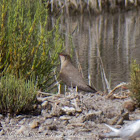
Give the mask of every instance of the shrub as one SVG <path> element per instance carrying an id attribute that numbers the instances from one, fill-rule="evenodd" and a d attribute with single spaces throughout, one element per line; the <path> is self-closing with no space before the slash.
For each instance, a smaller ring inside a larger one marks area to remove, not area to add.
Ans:
<path id="1" fill-rule="evenodd" d="M 37 90 L 34 84 L 33 80 L 25 80 L 22 78 L 17 78 L 16 76 L 12 75 L 9 75 L 1 77 L 0 82 L 0 113 L 6 114 L 7 113 L 13 114 L 17 114 L 21 112 L 29 111 L 33 110 L 33 106 L 36 102 L 36 94 L 37 94 L 36 90 Z"/>
<path id="2" fill-rule="evenodd" d="M 58 55 L 57 53 L 62 51 L 63 41 L 59 33 L 59 23 L 57 23 L 51 31 L 47 30 L 47 21 L 48 16 L 47 11 L 40 1 L 41 0 L 1 0 L 0 9 L 0 76 L 8 74 L 14 74 L 18 78 L 21 76 L 28 80 L 33 74 L 35 77 L 34 83 L 38 84 L 37 86 L 43 90 L 47 90 L 50 85 L 55 82 L 54 75 L 56 75 L 55 70 L 57 68 L 58 60 Z"/>
<path id="3" fill-rule="evenodd" d="M 140 104 L 140 68 L 139 64 L 136 63 L 136 61 L 134 61 L 131 66 L 131 83 L 130 84 L 131 96 L 138 104 L 139 106 Z"/>

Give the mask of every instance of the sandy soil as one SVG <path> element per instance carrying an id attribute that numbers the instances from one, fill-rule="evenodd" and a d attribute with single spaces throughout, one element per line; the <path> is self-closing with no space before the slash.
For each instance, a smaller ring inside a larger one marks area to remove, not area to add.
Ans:
<path id="1" fill-rule="evenodd" d="M 50 96 L 45 98 L 39 98 L 44 100 L 42 104 L 38 107 L 41 108 L 41 114 L 36 116 L 30 115 L 19 115 L 13 118 L 9 117 L 3 117 L 3 115 L 0 115 L 0 140 L 45 140 L 100 140 L 99 135 L 111 131 L 103 124 L 106 123 L 112 125 L 115 127 L 119 128 L 133 120 L 140 119 L 140 110 L 138 109 L 132 112 L 128 112 L 124 107 L 124 103 L 130 98 L 120 99 L 113 99 L 107 98 L 107 96 L 100 93 L 96 94 L 86 93 L 72 93 L 67 93 L 63 95 Z"/>

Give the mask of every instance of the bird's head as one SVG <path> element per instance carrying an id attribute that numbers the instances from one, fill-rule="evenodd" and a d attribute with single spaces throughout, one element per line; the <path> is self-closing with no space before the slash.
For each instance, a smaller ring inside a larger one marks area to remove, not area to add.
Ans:
<path id="1" fill-rule="evenodd" d="M 61 53 L 59 53 L 59 55 L 61 62 L 62 63 L 66 61 L 67 61 L 71 62 L 71 58 L 70 55 Z"/>
<path id="2" fill-rule="evenodd" d="M 66 64 L 69 63 L 73 62 L 71 61 L 71 57 L 67 54 L 59 53 L 59 55 L 61 63 L 61 67 Z"/>

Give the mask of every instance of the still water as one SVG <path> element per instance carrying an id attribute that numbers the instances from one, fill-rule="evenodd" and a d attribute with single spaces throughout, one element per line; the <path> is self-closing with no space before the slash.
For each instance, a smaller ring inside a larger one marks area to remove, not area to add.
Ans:
<path id="1" fill-rule="evenodd" d="M 64 35 L 65 39 L 65 44 L 66 52 L 69 53 L 73 50 L 73 58 L 74 64 L 80 66 L 83 74 L 89 84 L 93 85 L 99 90 L 106 90 L 105 78 L 109 83 L 111 88 L 115 87 L 118 84 L 122 82 L 129 82 L 130 78 L 130 66 L 132 59 L 136 59 L 137 63 L 140 63 L 140 12 L 136 11 L 130 11 L 123 13 L 118 13 L 114 15 L 110 14 L 107 14 L 95 16 L 92 15 L 88 16 L 84 15 L 80 16 L 74 16 L 70 17 L 62 16 L 60 22 L 60 32 Z M 53 16 L 51 20 L 54 20 Z"/>

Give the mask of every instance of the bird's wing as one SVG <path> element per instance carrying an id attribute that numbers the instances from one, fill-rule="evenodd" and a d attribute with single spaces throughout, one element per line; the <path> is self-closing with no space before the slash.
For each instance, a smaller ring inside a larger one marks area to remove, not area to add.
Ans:
<path id="1" fill-rule="evenodd" d="M 114 132 L 108 132 L 110 133 L 106 133 L 99 135 L 103 138 L 119 138 L 119 135 Z"/>
<path id="2" fill-rule="evenodd" d="M 60 72 L 60 78 L 66 85 L 71 86 L 71 82 L 69 77 L 68 77 L 66 73 Z"/>
<path id="3" fill-rule="evenodd" d="M 113 128 L 112 126 L 105 124 L 106 126 L 116 133 L 119 133 L 119 129 Z"/>
<path id="4" fill-rule="evenodd" d="M 122 129 L 116 129 L 106 124 L 105 125 L 110 128 L 113 132 L 103 134 L 102 136 L 108 138 L 112 138 L 119 137 L 125 140 L 130 140 L 134 139 L 138 137 L 140 137 L 140 120 L 138 121 L 137 121 L 134 123 L 133 123 L 121 128 Z"/>
<path id="5" fill-rule="evenodd" d="M 77 86 L 79 90 L 82 90 L 88 92 L 97 92 L 95 89 L 87 85 L 83 78 L 82 77 L 81 73 L 70 63 L 67 65 L 62 69 L 61 69 L 60 73 L 60 77 L 62 81 L 66 83 L 66 85 L 70 86 L 75 87 Z"/>
<path id="6" fill-rule="evenodd" d="M 108 128 L 109 128 L 114 132 L 105 133 L 101 135 L 103 138 L 116 138 L 120 137 L 119 134 L 120 133 L 119 129 L 113 128 L 112 126 L 105 124 Z"/>
<path id="7" fill-rule="evenodd" d="M 81 87 L 86 86 L 87 86 L 82 77 L 79 71 L 72 65 L 69 65 L 65 67 L 65 69 L 60 72 L 60 76 L 63 81 L 68 85 L 71 86 L 72 84 L 73 87 L 78 86 L 83 86 Z"/>
<path id="8" fill-rule="evenodd" d="M 136 121 L 128 125 L 126 125 L 123 129 L 122 127 L 123 137 L 125 137 L 126 136 L 132 139 L 137 138 L 135 137 L 140 137 L 140 121 Z"/>

